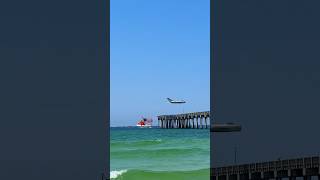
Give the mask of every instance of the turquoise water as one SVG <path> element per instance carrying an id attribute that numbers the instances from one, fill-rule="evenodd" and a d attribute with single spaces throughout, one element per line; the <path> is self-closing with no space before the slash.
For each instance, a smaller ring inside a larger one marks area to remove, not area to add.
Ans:
<path id="1" fill-rule="evenodd" d="M 118 180 L 133 180 L 137 179 L 142 180 L 146 179 L 151 180 L 163 179 L 170 180 L 186 180 L 190 179 L 205 180 L 209 179 L 210 153 L 209 129 L 170 129 L 148 128 L 111 128 L 111 143 L 110 141 L 111 150 L 110 154 L 111 178 Z"/>

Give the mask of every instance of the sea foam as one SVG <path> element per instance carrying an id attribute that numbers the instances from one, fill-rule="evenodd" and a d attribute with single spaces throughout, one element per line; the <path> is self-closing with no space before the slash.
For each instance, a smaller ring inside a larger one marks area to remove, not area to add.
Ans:
<path id="1" fill-rule="evenodd" d="M 127 170 L 120 170 L 118 171 L 114 170 L 116 171 L 111 171 L 110 173 L 110 177 L 111 179 L 115 179 L 116 178 L 122 174 L 127 172 Z"/>

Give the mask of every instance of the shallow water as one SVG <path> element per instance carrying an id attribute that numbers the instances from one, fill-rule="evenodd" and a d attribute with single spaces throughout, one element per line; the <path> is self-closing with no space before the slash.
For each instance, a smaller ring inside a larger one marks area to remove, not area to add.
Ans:
<path id="1" fill-rule="evenodd" d="M 110 154 L 111 178 L 116 179 L 129 180 L 141 179 L 139 180 L 148 179 L 168 179 L 182 180 L 195 179 L 209 179 L 210 153 L 209 129 L 170 129 L 148 128 L 111 128 L 111 140 L 110 144 L 111 150 Z"/>

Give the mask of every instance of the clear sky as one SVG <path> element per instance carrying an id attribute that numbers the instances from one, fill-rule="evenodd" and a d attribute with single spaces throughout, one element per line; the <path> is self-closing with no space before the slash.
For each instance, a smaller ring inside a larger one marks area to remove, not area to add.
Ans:
<path id="1" fill-rule="evenodd" d="M 141 116 L 154 118 L 154 125 L 157 125 L 156 115 L 167 114 L 196 111 L 207 111 L 210 107 L 210 50 L 210 33 L 210 17 L 209 0 L 111 0 L 111 71 L 111 100 L 110 104 L 111 108 L 111 126 L 122 126 L 135 125 Z M 183 99 L 188 102 L 183 105 L 169 104 L 166 100 L 167 96 L 174 99 Z"/>

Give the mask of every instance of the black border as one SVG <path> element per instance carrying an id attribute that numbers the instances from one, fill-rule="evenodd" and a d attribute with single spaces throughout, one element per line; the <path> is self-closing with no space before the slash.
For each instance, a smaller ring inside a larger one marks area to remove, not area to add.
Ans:
<path id="1" fill-rule="evenodd" d="M 106 81 L 105 79 L 106 94 L 105 101 L 106 99 L 106 104 L 105 121 L 106 137 L 106 163 L 104 173 L 104 179 L 110 180 L 110 0 L 106 0 L 106 48 L 106 60 L 104 60 L 105 64 L 105 75 Z"/>
<path id="2" fill-rule="evenodd" d="M 106 109 L 107 118 L 106 127 L 107 131 L 107 159 L 108 161 L 106 169 L 107 173 L 107 179 L 110 179 L 110 0 L 106 0 L 107 2 L 107 34 L 106 38 L 107 48 L 107 64 L 106 68 L 107 84 L 107 111 Z"/>
<path id="3" fill-rule="evenodd" d="M 215 77 L 213 72 L 214 66 L 214 59 L 215 61 L 214 54 L 214 49 L 215 45 L 214 38 L 214 29 L 215 25 L 214 23 L 216 22 L 214 18 L 218 19 L 214 16 L 214 9 L 215 5 L 213 4 L 217 1 L 211 0 L 210 1 L 210 116 L 210 123 L 211 127 L 212 127 L 214 120 L 213 116 L 215 108 L 215 100 L 214 102 L 215 96 L 214 89 L 213 87 L 215 86 L 214 79 Z M 213 156 L 214 158 L 213 150 L 213 138 L 214 132 L 212 131 L 210 131 L 210 179 L 213 179 L 213 176 L 211 176 L 212 172 L 213 164 Z M 216 15 L 219 13 L 215 13 Z"/>
<path id="4" fill-rule="evenodd" d="M 107 22 L 106 25 L 106 44 L 107 48 L 106 53 L 106 78 L 106 122 L 106 128 L 107 150 L 106 154 L 107 162 L 105 172 L 106 170 L 106 179 L 110 179 L 110 0 L 106 0 L 106 10 L 107 8 L 106 17 Z"/>
<path id="5" fill-rule="evenodd" d="M 2 110 L 0 115 L 1 123 L 1 140 L 0 179 L 72 179 L 76 178 L 81 179 L 86 178 L 83 174 L 100 179 L 110 179 L 110 145 L 109 141 L 110 137 L 109 127 L 110 123 L 110 0 L 102 1 L 66 1 L 60 0 L 52 2 L 33 0 L 27 1 L 13 1 L 7 1 L 2 4 L 0 18 L 2 27 L 0 31 L 1 37 L 0 47 L 2 51 L 0 58 L 1 86 L 0 90 L 1 98 L 0 106 Z M 69 157 L 65 157 L 63 152 L 76 155 Z M 49 124 L 45 121 L 48 116 Z M 89 138 L 82 141 L 82 137 Z M 69 123 L 68 118 L 73 119 Z M 81 122 L 78 117 L 83 118 Z M 93 120 L 89 119 L 93 116 Z"/>

